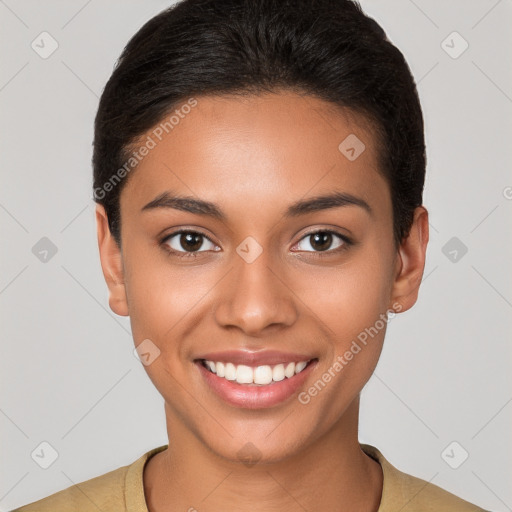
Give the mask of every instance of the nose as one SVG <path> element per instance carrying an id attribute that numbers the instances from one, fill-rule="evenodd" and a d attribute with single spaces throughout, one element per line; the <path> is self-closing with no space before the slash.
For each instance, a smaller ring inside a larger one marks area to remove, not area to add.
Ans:
<path id="1" fill-rule="evenodd" d="M 287 328 L 296 322 L 298 315 L 298 309 L 294 299 L 295 295 L 286 280 L 286 272 L 267 256 L 267 252 L 263 251 L 261 255 L 253 261 L 249 263 L 237 255 L 234 259 L 234 267 L 224 281 L 219 302 L 215 311 L 215 319 L 221 327 L 237 327 L 249 336 L 256 337 L 271 329 L 275 329 L 279 326 Z"/>

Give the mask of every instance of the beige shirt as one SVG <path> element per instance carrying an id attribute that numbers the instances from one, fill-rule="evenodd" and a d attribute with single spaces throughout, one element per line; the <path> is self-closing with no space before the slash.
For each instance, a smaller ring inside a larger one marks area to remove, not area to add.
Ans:
<path id="1" fill-rule="evenodd" d="M 147 452 L 131 464 L 117 469 L 60 491 L 50 496 L 17 509 L 11 512 L 95 512 L 99 510 L 107 512 L 148 512 L 144 495 L 143 480 L 143 472 L 144 466 L 151 456 L 166 449 L 169 445 L 163 445 Z M 466 501 L 433 484 L 400 471 L 388 462 L 376 447 L 366 444 L 361 444 L 361 448 L 381 465 L 383 472 L 383 485 L 381 501 L 377 512 L 486 512 L 481 508 Z"/>

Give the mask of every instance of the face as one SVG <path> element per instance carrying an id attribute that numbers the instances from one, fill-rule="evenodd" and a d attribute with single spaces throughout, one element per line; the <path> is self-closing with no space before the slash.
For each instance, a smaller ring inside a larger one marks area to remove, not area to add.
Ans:
<path id="1" fill-rule="evenodd" d="M 413 305 L 421 277 L 428 234 L 425 210 L 417 212 L 409 241 L 397 250 L 393 243 L 392 204 L 388 185 L 379 172 L 372 128 L 362 117 L 311 97 L 285 92 L 247 97 L 197 97 L 197 103 L 160 142 L 140 161 L 121 193 L 121 252 L 110 237 L 102 208 L 98 207 L 98 230 L 103 270 L 110 289 L 110 306 L 117 314 L 130 316 L 135 345 L 143 344 L 149 377 L 165 400 L 168 426 L 187 433 L 221 456 L 235 461 L 248 446 L 264 461 L 281 460 L 313 444 L 321 435 L 344 424 L 354 425 L 358 396 L 378 362 L 388 319 L 387 310 L 404 311 Z"/>

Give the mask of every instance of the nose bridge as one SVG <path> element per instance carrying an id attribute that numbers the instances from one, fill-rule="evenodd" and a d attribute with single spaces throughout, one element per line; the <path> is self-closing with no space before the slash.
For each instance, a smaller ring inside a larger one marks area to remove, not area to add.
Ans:
<path id="1" fill-rule="evenodd" d="M 275 258 L 254 240 L 249 237 L 237 247 L 233 259 L 233 268 L 225 285 L 221 300 L 216 312 L 217 321 L 223 326 L 234 325 L 246 332 L 253 335 L 273 324 L 291 325 L 296 320 L 296 310 L 293 300 L 293 295 L 282 280 Z"/>

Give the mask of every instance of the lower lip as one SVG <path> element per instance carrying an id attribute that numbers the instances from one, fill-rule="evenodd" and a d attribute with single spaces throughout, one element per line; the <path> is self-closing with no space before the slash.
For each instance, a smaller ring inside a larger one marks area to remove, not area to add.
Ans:
<path id="1" fill-rule="evenodd" d="M 286 378 L 281 381 L 262 386 L 254 385 L 242 384 L 219 377 L 214 373 L 205 368 L 201 362 L 197 360 L 196 365 L 209 386 L 218 396 L 231 405 L 242 408 L 252 409 L 267 408 L 277 405 L 293 396 L 304 383 L 315 365 L 317 364 L 317 360 L 313 360 L 299 373 L 290 378 Z"/>

